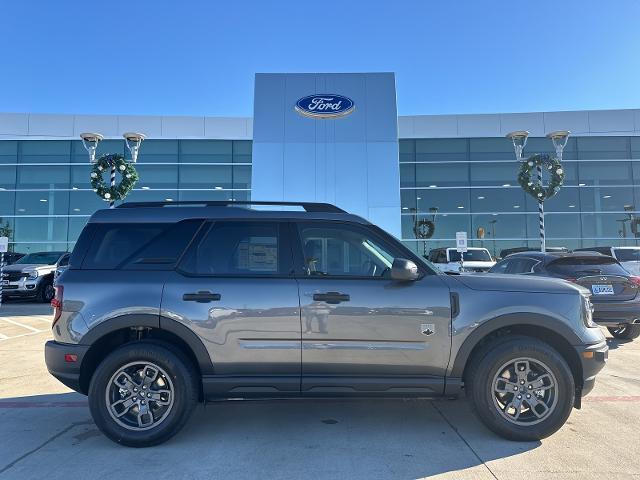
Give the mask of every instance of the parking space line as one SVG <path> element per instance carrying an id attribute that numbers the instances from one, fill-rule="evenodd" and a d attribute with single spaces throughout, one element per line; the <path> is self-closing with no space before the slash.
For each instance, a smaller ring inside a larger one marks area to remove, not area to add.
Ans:
<path id="1" fill-rule="evenodd" d="M 38 330 L 36 331 L 27 333 L 14 336 L 11 337 L 5 336 L 5 338 L 0 338 L 0 341 L 6 341 L 28 336 L 36 335 L 40 333 L 48 332 L 48 330 Z"/>
<path id="2" fill-rule="evenodd" d="M 39 333 L 39 332 L 44 331 L 35 328 L 28 325 L 22 324 L 22 323 L 11 320 L 5 317 L 1 317 L 0 320 L 1 320 L 14 325 Z"/>

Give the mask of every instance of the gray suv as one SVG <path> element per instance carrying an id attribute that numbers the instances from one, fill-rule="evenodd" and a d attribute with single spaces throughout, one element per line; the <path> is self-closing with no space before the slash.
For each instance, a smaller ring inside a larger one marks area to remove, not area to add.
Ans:
<path id="1" fill-rule="evenodd" d="M 93 419 L 104 434 L 123 445 L 141 447 L 162 443 L 182 429 L 198 401 L 229 398 L 302 397 L 396 397 L 469 396 L 481 420 L 493 431 L 512 440 L 543 439 L 560 428 L 590 389 L 607 359 L 608 348 L 602 332 L 593 322 L 588 290 L 561 280 L 507 276 L 445 275 L 375 225 L 328 204 L 308 203 L 297 204 L 252 202 L 159 202 L 155 203 L 126 203 L 117 209 L 96 211 L 78 239 L 69 266 L 57 280 L 52 340 L 45 345 L 47 369 L 64 384 L 88 396 Z"/>

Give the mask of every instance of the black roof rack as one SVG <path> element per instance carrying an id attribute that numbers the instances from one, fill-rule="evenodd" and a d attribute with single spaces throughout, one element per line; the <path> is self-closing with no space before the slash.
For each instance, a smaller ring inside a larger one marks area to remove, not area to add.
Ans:
<path id="1" fill-rule="evenodd" d="M 307 212 L 344 213 L 348 213 L 334 205 L 328 203 L 306 202 L 294 202 L 276 201 L 272 202 L 266 201 L 208 201 L 210 200 L 196 201 L 168 201 L 134 202 L 124 202 L 116 208 L 164 207 L 167 206 L 212 206 L 221 207 L 251 205 L 278 206 L 297 206 L 301 207 Z"/>

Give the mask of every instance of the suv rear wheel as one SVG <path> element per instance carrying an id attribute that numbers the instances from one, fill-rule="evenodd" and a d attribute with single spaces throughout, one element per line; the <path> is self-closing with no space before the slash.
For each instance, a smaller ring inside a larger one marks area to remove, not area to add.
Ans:
<path id="1" fill-rule="evenodd" d="M 616 327 L 608 327 L 609 332 L 617 339 L 628 340 L 632 340 L 638 338 L 640 335 L 640 325 L 627 325 L 629 324 Z"/>
<path id="2" fill-rule="evenodd" d="M 465 383 L 478 415 L 485 425 L 496 433 L 508 439 L 520 441 L 532 441 L 547 437 L 562 427 L 569 416 L 574 403 L 575 393 L 575 385 L 572 373 L 566 362 L 558 352 L 547 344 L 534 338 L 522 336 L 509 336 L 491 343 L 472 359 Z"/>
<path id="3" fill-rule="evenodd" d="M 159 444 L 167 440 L 177 433 L 185 424 L 193 411 L 198 398 L 198 383 L 194 370 L 188 360 L 182 354 L 171 351 L 162 344 L 142 341 L 124 345 L 106 357 L 96 370 L 91 380 L 88 397 L 91 414 L 98 428 L 108 437 L 115 442 L 134 447 L 145 447 Z"/>

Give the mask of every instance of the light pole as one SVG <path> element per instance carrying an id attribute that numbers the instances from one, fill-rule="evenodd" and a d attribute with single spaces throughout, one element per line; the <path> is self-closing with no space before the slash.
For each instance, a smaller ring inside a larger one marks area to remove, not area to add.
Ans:
<path id="1" fill-rule="evenodd" d="M 512 141 L 516 158 L 518 162 L 523 162 L 523 152 L 529 135 L 529 131 L 515 131 L 505 135 Z M 552 142 L 556 153 L 557 159 L 561 164 L 563 151 L 567 143 L 570 131 L 555 131 L 546 135 Z M 541 248 L 542 253 L 546 251 L 545 225 L 544 222 L 544 197 L 540 192 L 537 198 L 538 203 L 539 223 L 539 229 Z M 539 190 L 543 190 L 542 177 L 542 165 L 538 162 L 536 165 L 537 183 Z"/>
<path id="2" fill-rule="evenodd" d="M 99 142 L 104 139 L 103 135 L 96 133 L 83 133 L 79 135 L 87 152 L 88 152 L 91 164 L 96 163 L 96 152 Z M 127 132 L 122 135 L 125 140 L 126 145 L 132 157 L 132 163 L 136 163 L 142 141 L 146 138 L 144 134 L 132 132 Z M 116 180 L 116 164 L 110 162 L 110 186 L 115 188 Z M 115 200 L 110 200 L 110 208 L 115 208 Z"/>

